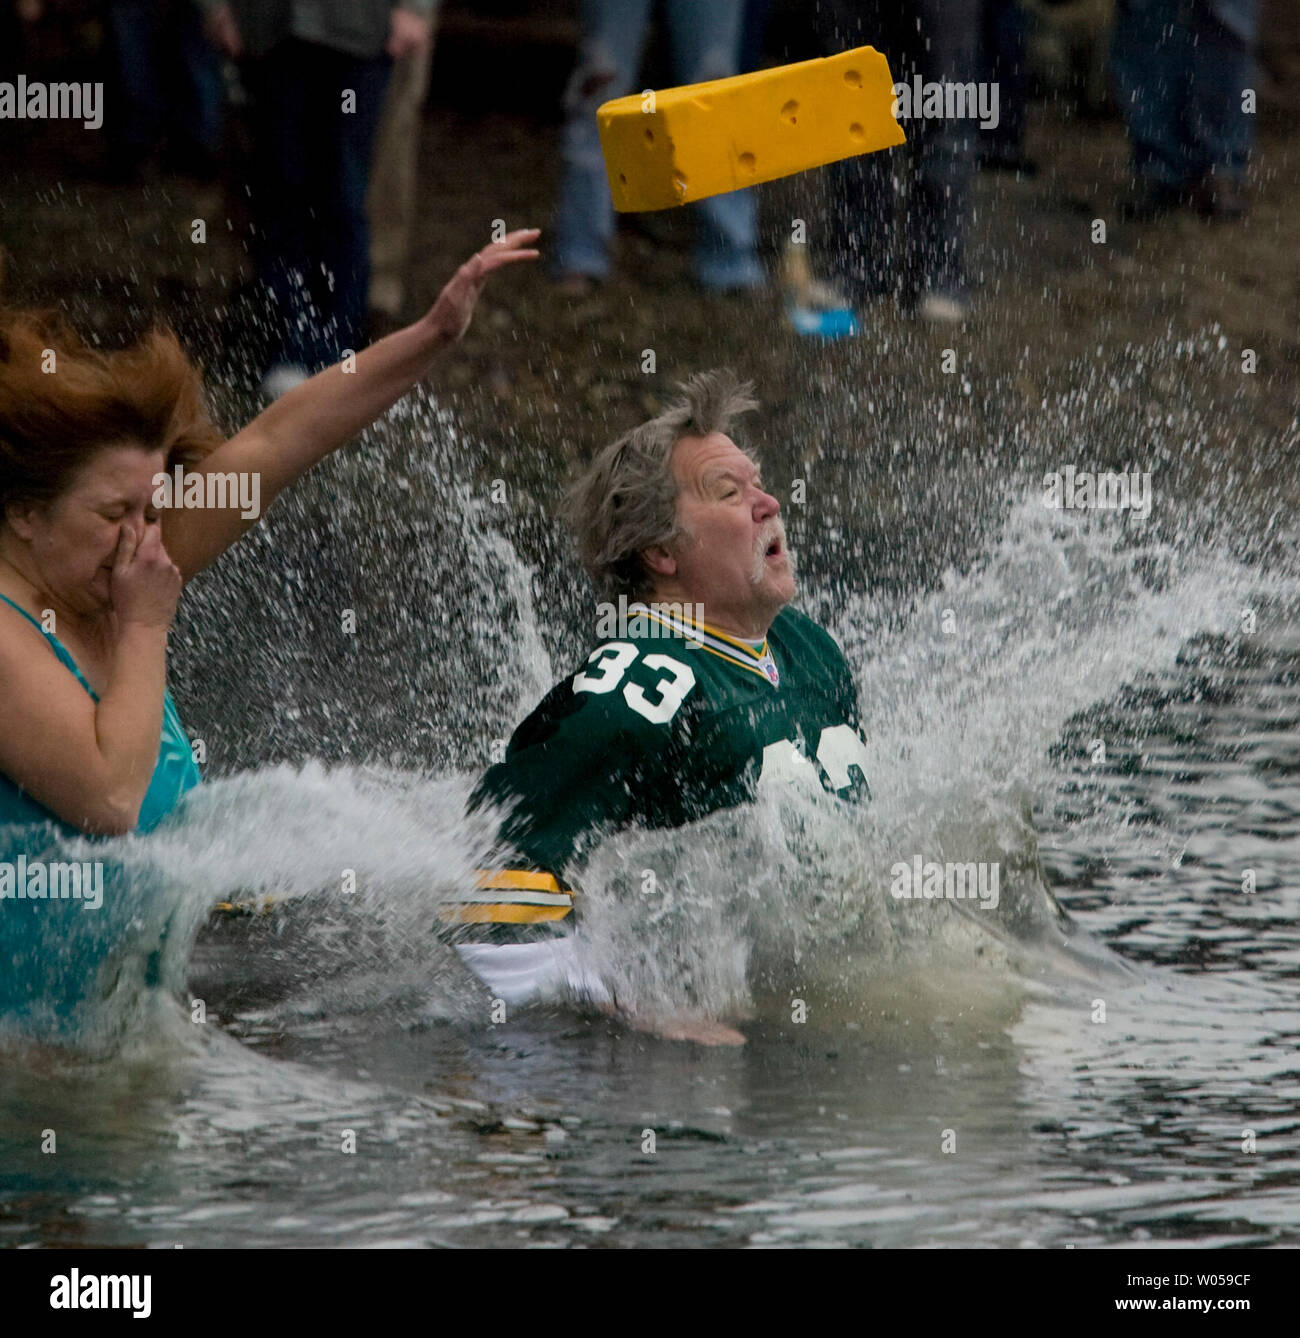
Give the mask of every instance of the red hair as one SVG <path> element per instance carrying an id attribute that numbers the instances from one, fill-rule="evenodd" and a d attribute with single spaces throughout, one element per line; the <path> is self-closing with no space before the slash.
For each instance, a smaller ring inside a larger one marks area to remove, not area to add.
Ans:
<path id="1" fill-rule="evenodd" d="M 5 506 L 16 501 L 48 505 L 67 489 L 81 469 L 103 448 L 128 444 L 166 453 L 168 467 L 202 458 L 224 439 L 208 415 L 201 375 L 172 332 L 159 327 L 122 351 L 108 352 L 88 347 L 57 313 L 0 308 L 0 516 Z"/>

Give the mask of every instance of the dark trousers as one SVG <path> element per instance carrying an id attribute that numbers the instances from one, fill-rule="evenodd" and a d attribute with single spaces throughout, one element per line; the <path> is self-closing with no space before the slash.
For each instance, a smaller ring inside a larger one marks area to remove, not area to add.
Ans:
<path id="1" fill-rule="evenodd" d="M 982 69 L 979 77 L 998 83 L 1000 91 L 1000 119 L 997 127 L 981 131 L 980 148 L 996 154 L 1019 158 L 1023 152 L 1029 81 L 1026 45 L 1028 23 L 1019 0 L 984 0 L 982 7 Z"/>
<path id="2" fill-rule="evenodd" d="M 106 12 L 116 61 L 122 113 L 114 122 L 119 152 L 137 159 L 147 156 L 166 137 L 177 151 L 196 152 L 210 160 L 220 148 L 225 92 L 218 55 L 203 33 L 199 10 L 189 1 L 160 3 L 156 0 L 112 0 Z"/>
<path id="3" fill-rule="evenodd" d="M 300 364 L 312 372 L 339 360 L 344 351 L 362 347 L 369 280 L 369 239 L 366 202 L 372 147 L 392 61 L 386 56 L 366 61 L 319 45 L 290 39 L 245 67 L 254 150 L 253 214 L 259 272 L 271 309 L 274 332 L 273 362 Z"/>
<path id="4" fill-rule="evenodd" d="M 907 299 L 926 289 L 959 294 L 966 288 L 963 253 L 978 123 L 968 120 L 927 120 L 915 117 L 902 123 L 908 145 L 846 160 L 832 168 L 831 265 L 856 299 L 871 293 L 895 292 Z M 983 0 L 825 0 L 810 14 L 827 53 L 867 44 L 886 54 L 894 83 L 910 82 L 916 74 L 929 81 L 977 79 Z"/>
<path id="5" fill-rule="evenodd" d="M 1120 0 L 1113 40 L 1112 66 L 1130 136 L 1135 174 L 1142 180 L 1178 188 L 1187 187 L 1209 172 L 1234 183 L 1241 182 L 1253 142 L 1255 116 L 1242 110 L 1243 89 L 1254 87 L 1255 6 L 1247 4 L 1228 6 L 1230 22 L 1225 22 L 1207 0 Z"/>

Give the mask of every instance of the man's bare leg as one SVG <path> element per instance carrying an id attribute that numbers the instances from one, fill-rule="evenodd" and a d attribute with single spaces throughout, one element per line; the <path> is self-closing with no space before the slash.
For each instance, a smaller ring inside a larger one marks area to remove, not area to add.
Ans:
<path id="1" fill-rule="evenodd" d="M 634 1016 L 623 1013 L 612 1002 L 600 1005 L 602 1012 L 621 1021 L 633 1029 L 664 1039 L 686 1041 L 709 1046 L 740 1046 L 746 1044 L 746 1037 L 735 1029 L 717 1020 L 684 1014 L 666 1017 Z"/>

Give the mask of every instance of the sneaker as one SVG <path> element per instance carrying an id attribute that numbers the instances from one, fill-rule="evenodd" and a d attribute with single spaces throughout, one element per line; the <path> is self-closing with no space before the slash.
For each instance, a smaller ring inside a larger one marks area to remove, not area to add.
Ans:
<path id="1" fill-rule="evenodd" d="M 1120 203 L 1119 210 L 1121 218 L 1134 222 L 1149 222 L 1190 203 L 1187 192 L 1182 188 L 1158 181 L 1148 181 L 1140 184 L 1132 194 Z"/>
<path id="2" fill-rule="evenodd" d="M 917 307 L 917 313 L 923 319 L 936 324 L 953 324 L 965 320 L 969 310 L 969 304 L 964 298 L 956 294 L 937 291 L 929 291 L 922 296 Z"/>
<path id="3" fill-rule="evenodd" d="M 787 307 L 787 315 L 792 327 L 798 334 L 829 339 L 855 336 L 860 332 L 853 309 L 847 307 L 822 309 L 791 305 Z"/>
<path id="4" fill-rule="evenodd" d="M 260 395 L 268 402 L 273 402 L 309 379 L 311 373 L 302 365 L 281 363 L 273 366 L 266 372 L 260 386 Z"/>
<path id="5" fill-rule="evenodd" d="M 835 338 L 857 335 L 858 327 L 852 307 L 846 296 L 830 284 L 814 277 L 807 255 L 807 247 L 787 244 L 781 267 L 786 310 L 791 326 L 797 333 L 825 338 Z"/>

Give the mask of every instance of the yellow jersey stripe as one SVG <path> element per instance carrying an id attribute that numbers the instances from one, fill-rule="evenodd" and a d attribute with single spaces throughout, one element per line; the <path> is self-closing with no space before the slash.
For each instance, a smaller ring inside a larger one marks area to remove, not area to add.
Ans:
<path id="1" fill-rule="evenodd" d="M 701 623 L 700 626 L 710 635 L 734 647 L 745 655 L 758 659 L 767 652 L 768 648 L 766 637 L 761 649 L 756 651 L 747 643 L 730 635 Z"/>
<path id="2" fill-rule="evenodd" d="M 771 685 L 770 681 L 764 671 L 754 663 L 740 660 L 720 650 L 714 648 L 702 642 L 701 647 L 707 652 L 715 655 L 739 667 L 755 674 Z"/>
<path id="3" fill-rule="evenodd" d="M 658 613 L 646 606 L 640 606 L 637 612 L 644 612 L 661 625 L 694 642 L 699 646 L 741 667 L 749 669 L 770 682 L 767 675 L 761 667 L 762 661 L 769 653 L 767 640 L 758 652 L 744 642 L 714 629 L 703 623 L 687 624 Z M 709 644 L 715 640 L 717 645 Z"/>
<path id="4" fill-rule="evenodd" d="M 439 912 L 443 922 L 464 924 L 478 923 L 528 924 L 562 920 L 572 913 L 572 905 L 558 906 L 538 906 L 507 903 L 503 904 L 480 904 L 442 907 Z"/>
<path id="5" fill-rule="evenodd" d="M 475 887 L 482 889 L 515 890 L 525 890 L 560 893 L 568 890 L 561 887 L 557 879 L 549 873 L 539 870 L 499 869 L 493 870 L 481 869 L 476 871 Z"/>
<path id="6" fill-rule="evenodd" d="M 700 639 L 700 634 L 715 638 L 754 658 L 760 658 L 768 650 L 766 638 L 760 651 L 756 651 L 746 642 L 710 626 L 705 622 L 689 623 L 661 613 L 648 606 L 628 606 L 646 614 L 661 624 L 681 633 L 689 638 Z"/>

